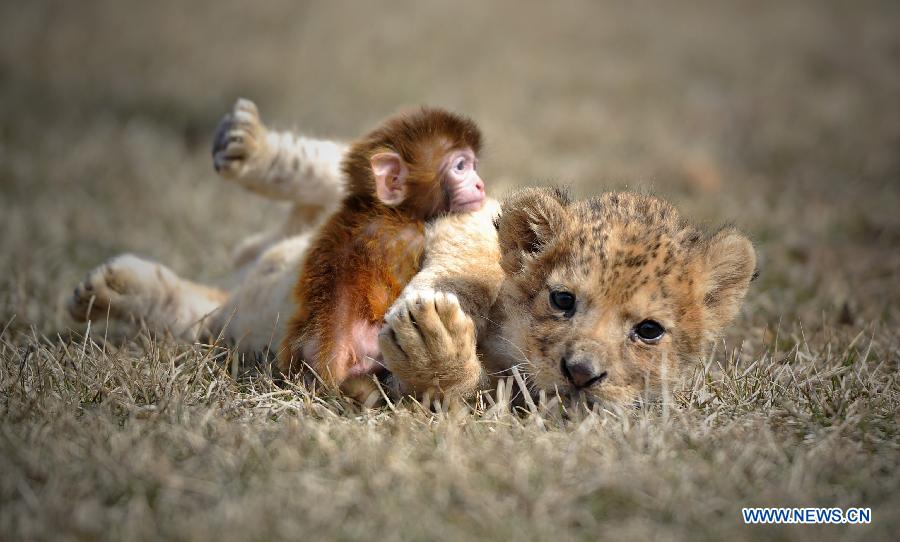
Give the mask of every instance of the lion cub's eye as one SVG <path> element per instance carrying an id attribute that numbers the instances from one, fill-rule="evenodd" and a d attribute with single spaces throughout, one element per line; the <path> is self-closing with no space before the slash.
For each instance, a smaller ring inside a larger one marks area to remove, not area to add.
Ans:
<path id="1" fill-rule="evenodd" d="M 644 320 L 635 326 L 634 331 L 634 335 L 635 335 L 644 342 L 652 344 L 658 342 L 665 332 L 665 330 L 662 325 L 655 321 L 651 320 Z"/>
<path id="2" fill-rule="evenodd" d="M 550 302 L 552 306 L 567 313 L 566 315 L 569 316 L 574 313 L 575 303 L 575 295 L 569 292 L 563 291 L 552 291 L 550 294 Z"/>

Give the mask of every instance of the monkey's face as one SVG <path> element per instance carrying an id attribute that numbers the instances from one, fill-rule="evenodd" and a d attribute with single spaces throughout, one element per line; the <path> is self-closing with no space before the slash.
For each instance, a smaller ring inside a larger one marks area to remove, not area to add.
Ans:
<path id="1" fill-rule="evenodd" d="M 417 217 L 427 219 L 440 214 L 478 211 L 485 203 L 485 186 L 477 171 L 477 156 L 470 147 L 448 150 L 433 142 L 422 141 L 418 159 L 406 160 L 396 152 L 381 152 L 372 156 L 370 161 L 376 186 L 376 195 L 385 204 Z"/>
<path id="2" fill-rule="evenodd" d="M 467 118 L 438 108 L 425 107 L 394 116 L 352 146 L 346 156 L 342 167 L 350 183 L 350 192 L 355 195 L 373 196 L 381 203 L 415 219 L 428 220 L 440 214 L 476 211 L 483 206 L 485 199 L 485 186 L 477 171 L 477 157 L 481 147 L 481 134 L 476 124 Z"/>
<path id="3" fill-rule="evenodd" d="M 697 362 L 705 343 L 727 325 L 740 306 L 754 270 L 755 258 L 751 243 L 735 232 L 721 232 L 709 239 L 681 221 L 673 207 L 655 198 L 632 194 L 611 194 L 575 203 L 539 189 L 526 198 L 510 198 L 498 223 L 503 267 L 508 276 L 501 295 L 506 311 L 502 333 L 512 346 L 507 349 L 523 369 L 534 390 L 578 396 L 607 405 L 629 404 L 647 391 L 653 394 L 685 373 L 684 369 Z"/>
<path id="4" fill-rule="evenodd" d="M 451 213 L 476 211 L 482 208 L 485 201 L 485 186 L 477 171 L 477 159 L 474 153 L 470 148 L 450 152 L 445 159 L 440 181 L 445 194 L 447 212 Z"/>

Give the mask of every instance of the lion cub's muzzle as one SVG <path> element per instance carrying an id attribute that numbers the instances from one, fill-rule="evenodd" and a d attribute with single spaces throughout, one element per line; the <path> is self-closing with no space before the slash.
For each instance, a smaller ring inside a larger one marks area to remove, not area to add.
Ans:
<path id="1" fill-rule="evenodd" d="M 592 357 L 585 355 L 577 355 L 572 357 L 563 357 L 560 362 L 560 370 L 565 378 L 572 384 L 575 389 L 582 390 L 600 384 L 608 377 L 608 372 Z"/>

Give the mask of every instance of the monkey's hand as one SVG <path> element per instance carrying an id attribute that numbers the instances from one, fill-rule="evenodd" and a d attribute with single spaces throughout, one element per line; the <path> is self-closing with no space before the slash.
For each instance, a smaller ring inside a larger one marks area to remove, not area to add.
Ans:
<path id="1" fill-rule="evenodd" d="M 431 393 L 450 398 L 464 398 L 471 395 L 482 387 L 486 380 L 483 368 L 476 354 L 476 338 L 475 327 L 471 318 L 463 312 L 455 294 L 423 290 L 411 292 L 404 298 L 397 301 L 385 318 L 386 322 L 379 335 L 379 346 L 386 366 L 401 383 L 401 391 L 418 394 Z"/>
<path id="2" fill-rule="evenodd" d="M 267 141 L 267 130 L 260 118 L 257 106 L 250 100 L 239 98 L 230 112 L 223 117 L 218 126 L 215 133 L 212 152 L 214 166 L 217 172 L 225 178 L 239 180 L 246 178 L 254 178 L 262 176 L 271 159 L 271 154 Z"/>

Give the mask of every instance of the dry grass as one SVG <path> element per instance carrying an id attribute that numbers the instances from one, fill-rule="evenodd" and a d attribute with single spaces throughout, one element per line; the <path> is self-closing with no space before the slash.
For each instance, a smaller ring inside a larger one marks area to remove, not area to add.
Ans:
<path id="1" fill-rule="evenodd" d="M 898 434 L 900 347 L 900 33 L 900 8 L 893 2 L 689 3 L 523 5 L 519 2 L 423 4 L 297 3 L 284 0 L 256 12 L 240 2 L 34 2 L 0 5 L 0 414 L 0 539 L 134 539 L 435 538 L 888 539 L 900 529 L 900 438 Z M 59 306 L 79 276 L 100 261 L 126 249 L 160 259 L 186 275 L 220 283 L 226 280 L 229 250 L 236 239 L 263 226 L 280 205 L 254 200 L 215 179 L 206 148 L 215 121 L 238 94 L 254 98 L 268 117 L 322 136 L 353 136 L 402 104 L 428 102 L 464 110 L 482 123 L 490 143 L 483 170 L 496 194 L 524 183 L 570 182 L 580 195 L 621 187 L 653 190 L 673 200 L 688 215 L 713 225 L 730 219 L 757 239 L 763 273 L 726 341 L 681 390 L 639 411 L 587 413 L 574 405 L 549 404 L 533 412 L 511 413 L 502 393 L 467 412 L 424 409 L 412 403 L 368 412 L 300 389 L 275 387 L 265 375 L 233 378 L 230 353 L 143 336 L 105 340 L 100 333 L 69 332 Z M 747 506 L 872 506 L 870 526 L 768 527 L 742 525 L 739 508 Z"/>

